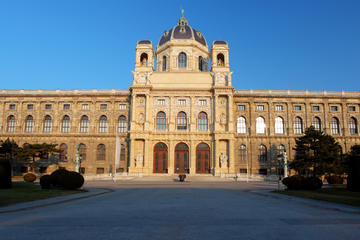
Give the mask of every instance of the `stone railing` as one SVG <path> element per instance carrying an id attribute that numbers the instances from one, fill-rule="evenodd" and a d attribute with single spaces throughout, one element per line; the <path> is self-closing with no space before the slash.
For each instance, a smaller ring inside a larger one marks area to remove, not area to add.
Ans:
<path id="1" fill-rule="evenodd" d="M 48 89 L 26 90 L 22 89 L 18 90 L 6 90 L 2 89 L 4 90 L 0 90 L 0 96 L 13 96 L 34 95 L 67 95 L 72 95 L 70 96 L 77 95 L 129 95 L 130 91 L 127 89 Z"/>
<path id="2" fill-rule="evenodd" d="M 294 90 L 254 90 L 250 89 L 252 90 L 235 90 L 235 95 L 248 96 L 274 96 L 295 97 L 360 97 L 360 91 L 312 91 L 304 90 L 306 91 Z"/>

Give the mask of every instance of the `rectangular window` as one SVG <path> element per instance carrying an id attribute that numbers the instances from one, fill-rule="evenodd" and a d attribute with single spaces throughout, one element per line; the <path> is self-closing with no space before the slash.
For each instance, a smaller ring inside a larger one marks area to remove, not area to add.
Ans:
<path id="1" fill-rule="evenodd" d="M 338 106 L 332 106 L 330 107 L 331 111 L 336 112 L 338 111 Z"/>
<path id="2" fill-rule="evenodd" d="M 107 104 L 101 104 L 100 106 L 100 110 L 107 110 Z"/>
<path id="3" fill-rule="evenodd" d="M 45 107 L 46 110 L 51 110 L 52 109 L 52 105 L 50 104 L 46 104 Z"/>
<path id="4" fill-rule="evenodd" d="M 349 111 L 351 112 L 355 112 L 356 111 L 356 107 L 354 106 L 349 106 Z"/>
<path id="5" fill-rule="evenodd" d="M 207 105 L 207 101 L 205 99 L 201 99 L 200 101 L 199 99 L 199 105 L 202 106 L 206 106 Z"/>
<path id="6" fill-rule="evenodd" d="M 33 104 L 28 104 L 27 107 L 28 110 L 33 110 L 34 106 Z"/>
<path id="7" fill-rule="evenodd" d="M 283 105 L 276 105 L 275 108 L 276 111 L 283 111 Z"/>
<path id="8" fill-rule="evenodd" d="M 312 108 L 314 112 L 316 112 L 320 111 L 320 107 L 318 106 L 313 106 Z"/>
<path id="9" fill-rule="evenodd" d="M 157 102 L 158 105 L 165 105 L 165 99 L 158 99 Z"/>
<path id="10" fill-rule="evenodd" d="M 97 168 L 96 173 L 97 174 L 104 174 L 104 168 Z"/>
<path id="11" fill-rule="evenodd" d="M 245 168 L 240 168 L 240 173 L 245 173 L 246 174 L 247 173 L 247 169 Z"/>
<path id="12" fill-rule="evenodd" d="M 184 99 L 179 99 L 178 101 L 178 105 L 180 105 L 185 106 L 186 104 L 186 100 Z"/>
<path id="13" fill-rule="evenodd" d="M 89 105 L 87 104 L 82 104 L 82 110 L 89 110 Z"/>
<path id="14" fill-rule="evenodd" d="M 301 105 L 295 105 L 294 108 L 295 111 L 301 111 Z"/>
<path id="15" fill-rule="evenodd" d="M 257 111 L 264 111 L 264 105 L 257 105 Z"/>
<path id="16" fill-rule="evenodd" d="M 64 104 L 63 107 L 64 110 L 70 110 L 70 104 Z"/>
<path id="17" fill-rule="evenodd" d="M 120 110 L 126 110 L 126 104 L 120 104 L 119 107 Z"/>
<path id="18" fill-rule="evenodd" d="M 245 105 L 238 105 L 237 108 L 239 111 L 245 111 Z"/>
<path id="19" fill-rule="evenodd" d="M 10 110 L 15 110 L 16 109 L 16 105 L 14 104 L 10 104 L 9 107 Z"/>

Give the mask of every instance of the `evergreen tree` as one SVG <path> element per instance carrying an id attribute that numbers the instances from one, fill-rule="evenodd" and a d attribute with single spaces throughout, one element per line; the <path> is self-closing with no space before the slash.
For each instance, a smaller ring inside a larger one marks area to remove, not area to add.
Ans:
<path id="1" fill-rule="evenodd" d="M 315 177 L 321 176 L 325 174 L 342 174 L 344 171 L 343 165 L 341 161 L 341 147 L 335 140 L 332 136 L 325 134 L 321 131 L 317 131 L 313 126 L 305 130 L 305 135 L 296 139 L 296 146 L 294 149 L 296 152 L 294 161 L 289 164 L 291 168 L 295 170 L 299 175 L 311 175 Z"/>

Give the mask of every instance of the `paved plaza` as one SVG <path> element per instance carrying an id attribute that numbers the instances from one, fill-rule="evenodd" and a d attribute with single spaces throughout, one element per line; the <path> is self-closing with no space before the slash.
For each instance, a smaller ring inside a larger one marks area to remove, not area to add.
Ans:
<path id="1" fill-rule="evenodd" d="M 324 204 L 314 201 L 303 202 L 265 194 L 272 189 L 276 189 L 276 184 L 260 182 L 236 182 L 232 180 L 207 178 L 187 178 L 188 182 L 181 183 L 170 177 L 160 179 L 152 178 L 129 179 L 113 181 L 87 181 L 85 188 L 97 193 L 75 200 L 64 201 L 41 207 L 31 207 L 25 210 L 11 211 L 7 212 L 0 208 L 0 239 L 80 239 L 132 239 L 136 240 L 151 239 L 157 240 L 168 239 L 274 239 L 360 239 L 360 214 L 355 212 L 348 212 L 331 208 Z M 98 194 L 99 188 L 104 194 Z"/>

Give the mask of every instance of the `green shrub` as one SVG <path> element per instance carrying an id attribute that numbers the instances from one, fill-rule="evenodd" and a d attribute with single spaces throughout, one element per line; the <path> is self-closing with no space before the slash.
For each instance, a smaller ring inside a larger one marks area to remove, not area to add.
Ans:
<path id="1" fill-rule="evenodd" d="M 68 172 L 67 176 L 64 179 L 64 183 L 63 187 L 66 189 L 67 189 L 71 190 L 81 188 L 84 183 L 84 179 L 82 175 L 76 172 Z"/>
<path id="2" fill-rule="evenodd" d="M 313 190 L 321 188 L 323 183 L 322 182 L 321 180 L 315 177 L 305 177 L 297 175 L 296 175 L 289 177 L 285 178 L 282 180 L 283 184 L 287 187 L 288 190 Z"/>
<path id="3" fill-rule="evenodd" d="M 326 179 L 329 184 L 343 184 L 343 178 L 340 176 L 333 175 L 331 176 L 327 176 Z"/>
<path id="4" fill-rule="evenodd" d="M 43 175 L 40 179 L 40 184 L 42 189 L 50 189 L 51 187 L 52 181 L 52 177 L 49 175 Z"/>
<path id="5" fill-rule="evenodd" d="M 0 189 L 10 188 L 12 187 L 11 172 L 11 166 L 9 161 L 4 159 L 5 160 L 0 160 Z"/>
<path id="6" fill-rule="evenodd" d="M 57 169 L 59 170 L 55 170 L 50 176 L 51 176 L 51 184 L 56 187 L 63 187 L 64 185 L 64 180 L 68 174 L 70 172 L 65 169 Z"/>
<path id="7" fill-rule="evenodd" d="M 25 182 L 34 182 L 36 179 L 36 175 L 32 173 L 26 173 L 23 177 Z"/>

